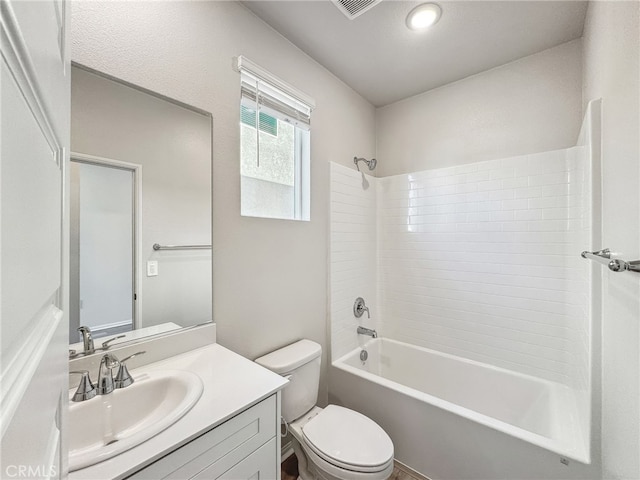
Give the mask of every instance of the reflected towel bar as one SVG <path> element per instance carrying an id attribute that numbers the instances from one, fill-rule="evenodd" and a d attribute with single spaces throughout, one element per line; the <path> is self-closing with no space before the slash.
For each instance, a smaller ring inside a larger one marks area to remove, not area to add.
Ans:
<path id="1" fill-rule="evenodd" d="M 629 271 L 640 273 L 640 260 L 628 262 L 620 259 L 612 259 L 610 249 L 606 248 L 595 252 L 583 251 L 581 254 L 582 258 L 589 259 L 596 261 L 599 263 L 607 265 L 610 270 L 614 272 Z"/>
<path id="2" fill-rule="evenodd" d="M 187 250 L 206 249 L 210 249 L 213 247 L 210 245 L 161 245 L 157 243 L 153 245 L 153 250 L 157 251 L 160 250 Z"/>

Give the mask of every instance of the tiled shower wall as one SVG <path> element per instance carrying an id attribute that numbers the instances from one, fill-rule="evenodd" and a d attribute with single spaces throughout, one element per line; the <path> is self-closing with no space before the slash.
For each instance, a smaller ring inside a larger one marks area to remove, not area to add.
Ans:
<path id="1" fill-rule="evenodd" d="M 378 277 L 384 336 L 563 383 L 573 383 L 576 366 L 584 361 L 576 345 L 581 324 L 587 323 L 584 300 L 589 266 L 578 254 L 589 242 L 585 213 L 581 201 L 580 171 L 584 169 L 577 148 L 497 160 L 380 179 L 378 194 Z"/>
<path id="2" fill-rule="evenodd" d="M 377 304 L 376 291 L 377 287 L 376 234 L 376 179 L 362 173 L 331 163 L 330 168 L 331 183 L 330 202 L 330 300 L 332 360 L 336 359 L 358 346 L 357 326 L 362 325 L 372 328 L 379 328 L 380 313 Z M 353 313 L 353 305 L 356 297 L 362 297 L 370 309 L 371 319 L 365 313 L 362 318 L 356 319 Z"/>
<path id="3" fill-rule="evenodd" d="M 357 323 L 342 297 L 347 270 L 351 279 L 367 283 L 374 277 L 377 288 L 375 319 L 383 336 L 574 386 L 585 386 L 589 357 L 588 312 L 589 264 L 578 255 L 590 245 L 589 166 L 582 146 L 569 149 L 369 180 L 369 190 L 363 191 L 354 171 L 332 164 L 331 271 L 333 360 L 359 344 L 354 331 Z M 372 246 L 362 235 L 377 231 L 377 242 Z M 375 215 L 371 213 L 369 194 L 376 192 Z M 350 215 L 369 224 L 348 225 Z M 377 268 L 370 268 L 372 248 Z M 350 248 L 357 244 L 366 245 L 366 250 Z M 348 257 L 354 250 L 358 250 L 357 257 Z"/>

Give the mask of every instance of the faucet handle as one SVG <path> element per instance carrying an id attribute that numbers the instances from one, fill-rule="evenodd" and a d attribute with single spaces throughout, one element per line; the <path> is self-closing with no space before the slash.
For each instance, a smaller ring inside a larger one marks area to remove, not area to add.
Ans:
<path id="1" fill-rule="evenodd" d="M 85 370 L 78 371 L 70 371 L 69 374 L 76 374 L 83 375 L 77 389 L 72 398 L 72 401 L 77 402 L 88 400 L 96 396 L 96 388 L 91 381 L 89 375 L 89 371 Z"/>
<path id="2" fill-rule="evenodd" d="M 363 314 L 366 310 L 369 319 L 370 317 L 369 307 L 366 307 L 364 299 L 362 297 L 358 297 L 355 301 L 353 307 L 353 312 L 355 317 L 358 318 L 362 317 Z"/>
<path id="3" fill-rule="evenodd" d="M 102 349 L 105 350 L 111 347 L 110 343 L 118 339 L 120 339 L 126 337 L 126 335 L 121 335 L 114 337 L 102 343 Z"/>
<path id="4" fill-rule="evenodd" d="M 114 379 L 114 384 L 115 388 L 124 388 L 130 386 L 134 381 L 133 377 L 131 376 L 125 363 L 127 361 L 132 358 L 146 353 L 146 351 L 141 351 L 133 354 L 125 358 L 120 361 L 120 366 L 116 375 Z"/>

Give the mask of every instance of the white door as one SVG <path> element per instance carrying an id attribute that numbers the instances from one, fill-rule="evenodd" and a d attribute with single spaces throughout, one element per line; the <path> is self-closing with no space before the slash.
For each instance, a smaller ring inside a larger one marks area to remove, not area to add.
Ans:
<path id="1" fill-rule="evenodd" d="M 0 478 L 66 478 L 66 447 L 60 426 L 64 424 L 67 400 L 67 322 L 68 246 L 66 169 L 68 164 L 70 71 L 67 45 L 68 7 L 62 0 L 25 1 L 2 0 L 0 25 L 2 60 L 0 82 L 0 273 Z"/>
<path id="2" fill-rule="evenodd" d="M 93 338 L 122 333 L 132 330 L 134 321 L 134 221 L 135 175 L 134 170 L 102 164 L 77 161 L 71 158 L 71 169 L 71 255 L 77 257 L 77 269 L 71 271 L 72 278 L 77 277 L 79 307 L 75 316 L 71 309 L 70 327 L 71 334 L 81 325 L 91 328 Z"/>

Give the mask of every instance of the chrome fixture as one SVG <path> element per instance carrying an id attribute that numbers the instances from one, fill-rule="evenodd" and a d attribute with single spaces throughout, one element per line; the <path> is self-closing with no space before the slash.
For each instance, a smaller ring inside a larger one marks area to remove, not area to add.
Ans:
<path id="1" fill-rule="evenodd" d="M 121 335 L 114 337 L 102 343 L 102 348 L 99 350 L 106 350 L 111 347 L 110 343 L 118 339 L 127 337 L 125 336 L 127 335 Z"/>
<path id="2" fill-rule="evenodd" d="M 370 308 L 366 307 L 364 299 L 362 297 L 358 297 L 354 302 L 353 311 L 355 317 L 358 318 L 362 317 L 363 314 L 366 310 L 369 319 L 370 317 L 369 309 Z"/>
<path id="3" fill-rule="evenodd" d="M 95 352 L 94 343 L 91 335 L 91 331 L 89 327 L 84 326 L 80 326 L 77 330 L 82 335 L 83 345 L 83 352 L 80 352 L 86 355 L 91 354 Z"/>
<path id="4" fill-rule="evenodd" d="M 120 335 L 112 338 L 102 343 L 101 348 L 95 348 L 94 344 L 89 327 L 82 326 L 77 330 L 83 332 L 84 347 L 84 351 L 78 352 L 72 349 L 69 349 L 69 358 L 72 359 L 84 355 L 89 355 L 95 353 L 99 351 L 104 351 L 109 349 L 113 345 L 109 345 L 114 341 L 126 337 L 126 335 Z"/>
<path id="5" fill-rule="evenodd" d="M 360 355 L 359 354 L 360 359 L 364 364 L 368 358 L 368 353 L 365 349 L 361 350 Z"/>
<path id="6" fill-rule="evenodd" d="M 375 329 L 370 329 L 365 327 L 359 326 L 357 328 L 357 333 L 359 334 L 371 336 L 373 338 L 377 338 L 377 333 Z"/>
<path id="7" fill-rule="evenodd" d="M 114 379 L 114 386 L 116 389 L 123 388 L 130 386 L 134 381 L 133 377 L 130 374 L 125 363 L 127 361 L 132 358 L 146 353 L 146 351 L 141 351 L 133 354 L 119 361 L 119 368 L 117 373 Z"/>
<path id="8" fill-rule="evenodd" d="M 77 389 L 72 398 L 72 402 L 79 402 L 83 401 L 88 400 L 96 396 L 97 391 L 96 388 L 91 381 L 89 375 L 89 371 L 85 370 L 79 371 L 70 371 L 69 374 L 76 374 L 83 375 Z"/>
<path id="9" fill-rule="evenodd" d="M 114 389 L 114 382 L 112 370 L 120 365 L 120 363 L 115 355 L 107 353 L 102 356 L 99 368 L 97 394 L 104 395 L 111 393 Z"/>
<path id="10" fill-rule="evenodd" d="M 602 264 L 606 264 L 611 271 L 615 272 L 628 271 L 640 273 L 640 260 L 631 261 L 629 262 L 619 259 L 612 259 L 610 249 L 606 248 L 595 252 L 583 251 L 581 254 L 582 258 L 594 260 Z"/>
<path id="11" fill-rule="evenodd" d="M 354 157 L 353 161 L 356 166 L 356 167 L 359 172 L 359 167 L 358 162 L 362 161 L 366 163 L 368 167 L 369 170 L 372 171 L 374 170 L 377 164 L 377 160 L 374 158 L 370 160 L 367 160 L 363 158 Z"/>
<path id="12" fill-rule="evenodd" d="M 213 247 L 210 245 L 161 245 L 156 242 L 153 246 L 153 251 L 166 250 L 187 250 L 206 249 L 210 249 Z"/>

